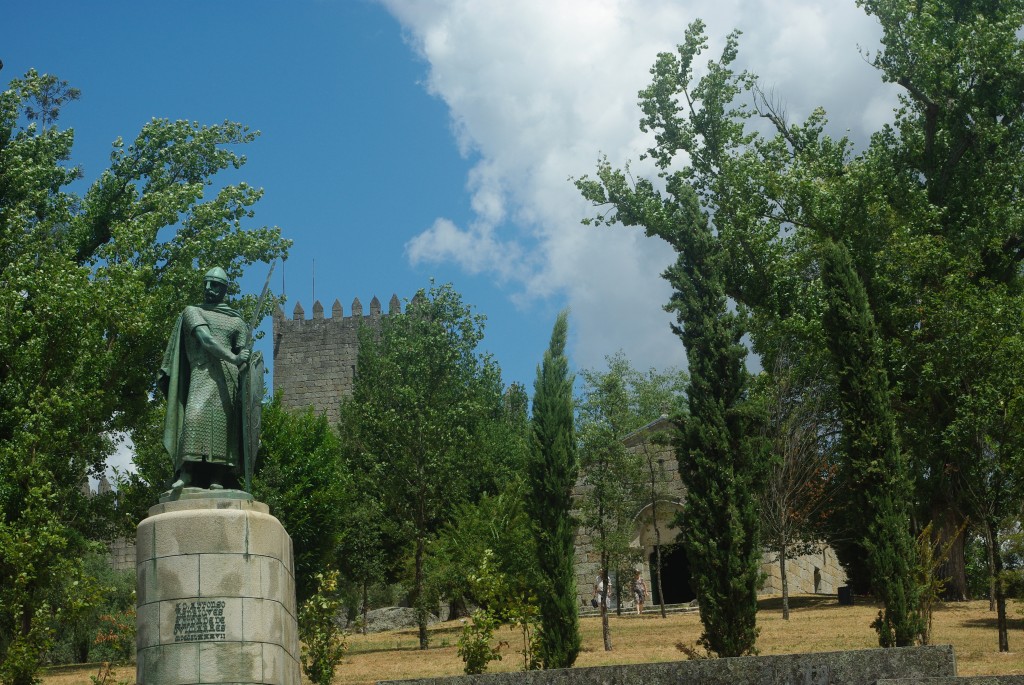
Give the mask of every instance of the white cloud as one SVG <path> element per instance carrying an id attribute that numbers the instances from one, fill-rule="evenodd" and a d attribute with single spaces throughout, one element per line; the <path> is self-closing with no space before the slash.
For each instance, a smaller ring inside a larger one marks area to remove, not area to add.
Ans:
<path id="1" fill-rule="evenodd" d="M 464 228 L 441 216 L 406 245 L 411 262 L 454 262 L 469 273 L 488 273 L 501 282 L 513 282 L 516 301 L 527 304 L 535 298 L 566 297 L 573 314 L 576 365 L 597 366 L 604 356 L 622 347 L 638 367 L 683 364 L 682 348 L 669 329 L 670 315 L 661 310 L 670 293 L 659 274 L 675 257 L 664 242 L 644 238 L 639 230 L 584 228 L 579 220 L 594 213 L 567 179 L 590 173 L 602 152 L 617 166 L 640 157 L 648 142 L 638 129 L 637 92 L 646 85 L 655 56 L 682 41 L 688 22 L 699 16 L 706 21 L 712 44 L 706 57 L 717 56 L 726 33 L 740 27 L 741 66 L 759 74 L 763 84 L 783 100 L 792 119 L 804 118 L 819 103 L 830 111 L 834 135 L 846 132 L 860 142 L 887 116 L 893 97 L 856 49 L 875 46 L 879 29 L 852 3 L 833 0 L 630 1 L 518 0 L 499 4 L 474 0 L 380 0 L 403 25 L 413 46 L 429 64 L 426 88 L 448 105 L 458 146 L 480 158 L 466 182 L 476 217 Z"/>
<path id="2" fill-rule="evenodd" d="M 107 471 L 108 477 L 113 477 L 114 471 L 122 473 L 134 473 L 136 469 L 134 462 L 135 449 L 134 444 L 130 436 L 125 433 L 119 433 L 115 435 L 117 446 L 114 453 L 107 460 Z"/>

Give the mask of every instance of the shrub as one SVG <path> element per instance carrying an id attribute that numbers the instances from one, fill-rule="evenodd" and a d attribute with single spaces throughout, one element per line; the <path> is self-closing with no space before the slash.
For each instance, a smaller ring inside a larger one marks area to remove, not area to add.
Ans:
<path id="1" fill-rule="evenodd" d="M 299 633 L 303 644 L 301 659 L 303 669 L 307 677 L 316 685 L 331 685 L 335 668 L 340 664 L 347 648 L 347 634 L 338 626 L 338 618 L 343 607 L 338 591 L 338 571 L 329 570 L 323 573 L 314 574 L 318 589 L 303 603 L 299 613 Z"/>
<path id="2" fill-rule="evenodd" d="M 509 645 L 503 641 L 492 646 L 494 631 L 504 623 L 520 631 L 523 642 L 523 670 L 532 670 L 540 668 L 540 612 L 536 596 L 531 592 L 515 588 L 504 574 L 497 570 L 494 552 L 485 548 L 477 574 L 470 574 L 469 581 L 474 596 L 480 599 L 483 606 L 472 614 L 459 639 L 458 653 L 465 663 L 465 673 L 470 674 L 484 673 L 490 660 L 501 660 L 500 649 Z"/>
<path id="3" fill-rule="evenodd" d="M 461 635 L 458 641 L 457 652 L 465 663 L 465 671 L 466 675 L 480 674 L 486 672 L 489 662 L 493 660 L 502 660 L 500 650 L 504 643 L 492 646 L 494 632 L 502 623 L 489 611 L 485 609 L 479 609 L 473 612 L 469 621 L 464 627 Z"/>

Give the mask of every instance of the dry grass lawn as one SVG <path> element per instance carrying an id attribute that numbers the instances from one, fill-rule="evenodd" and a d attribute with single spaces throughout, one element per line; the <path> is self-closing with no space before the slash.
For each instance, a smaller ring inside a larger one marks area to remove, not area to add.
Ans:
<path id="1" fill-rule="evenodd" d="M 774 654 L 871 648 L 877 645 L 870 624 L 880 607 L 864 603 L 849 607 L 839 606 L 833 597 L 801 596 L 792 599 L 791 620 L 782 621 L 779 598 L 763 599 L 757 621 L 761 631 L 757 644 L 761 654 Z M 425 652 L 418 650 L 416 630 L 350 636 L 350 652 L 336 673 L 335 685 L 369 684 L 381 680 L 462 674 L 462 664 L 455 650 L 461 626 L 457 621 L 431 627 L 431 648 Z M 946 604 L 938 609 L 934 618 L 934 644 L 953 644 L 960 675 L 997 674 L 1024 674 L 1024 603 L 1010 603 L 1010 653 L 998 654 L 994 613 L 989 612 L 987 601 Z M 610 616 L 613 652 L 603 651 L 600 618 L 587 618 L 582 620 L 583 648 L 576 666 L 586 666 L 678 660 L 685 657 L 674 646 L 679 641 L 693 645 L 701 631 L 697 613 L 673 614 L 662 620 L 657 614 Z M 44 675 L 43 685 L 74 685 L 88 682 L 96 668 L 55 669 Z M 515 632 L 503 630 L 500 637 L 510 643 L 501 662 L 492 662 L 492 671 L 511 671 L 522 666 Z M 134 675 L 134 667 L 122 667 L 117 674 L 119 680 Z"/>

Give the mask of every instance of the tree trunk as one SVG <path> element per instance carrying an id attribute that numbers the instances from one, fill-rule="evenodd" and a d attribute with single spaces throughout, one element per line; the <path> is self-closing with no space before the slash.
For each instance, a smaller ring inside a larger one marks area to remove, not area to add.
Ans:
<path id="1" fill-rule="evenodd" d="M 657 527 L 655 527 L 656 541 L 656 549 L 657 584 L 660 608 L 660 614 L 663 619 L 667 617 L 666 614 L 665 604 L 662 581 L 662 563 L 660 537 Z"/>
<path id="2" fill-rule="evenodd" d="M 417 617 L 419 640 L 419 648 L 425 651 L 428 647 L 427 622 L 426 600 L 423 590 L 424 583 L 423 560 L 425 548 L 425 542 L 422 536 L 417 537 L 415 557 L 415 605 Z"/>
<path id="3" fill-rule="evenodd" d="M 987 546 L 989 577 L 989 611 L 996 611 L 996 561 L 994 537 L 994 532 L 990 525 L 986 524 L 986 528 L 985 533 Z"/>
<path id="4" fill-rule="evenodd" d="M 782 615 L 783 619 L 788 621 L 790 618 L 788 580 L 786 566 L 787 547 L 784 541 L 780 543 L 778 552 L 779 558 L 781 587 L 782 595 Z"/>
<path id="5" fill-rule="evenodd" d="M 367 618 L 368 610 L 368 580 L 364 579 L 362 585 L 362 634 L 368 634 Z"/>
<path id="6" fill-rule="evenodd" d="M 657 527 L 657 499 L 654 494 L 654 484 L 653 475 L 651 477 L 650 520 L 654 527 L 654 564 L 657 569 L 657 574 L 656 578 L 657 586 L 657 602 L 662 608 L 662 617 L 665 618 L 665 593 L 662 589 L 662 528 Z"/>
<path id="7" fill-rule="evenodd" d="M 1003 576 L 1003 565 L 999 548 L 997 524 L 990 522 L 986 525 L 989 531 L 990 549 L 989 553 L 992 564 L 992 576 L 994 591 L 993 593 L 996 605 L 999 652 L 1008 652 L 1008 628 L 1006 612 L 1006 599 L 1005 584 Z"/>
<path id="8" fill-rule="evenodd" d="M 621 569 L 618 569 L 615 575 L 616 581 L 614 595 L 617 599 L 616 613 L 620 618 L 622 614 L 623 597 L 622 592 L 622 576 Z"/>
<path id="9" fill-rule="evenodd" d="M 655 536 L 656 578 L 661 617 L 666 618 L 665 604 L 661 578 L 661 543 L 660 530 L 658 522 L 656 478 L 656 473 L 654 469 L 654 463 L 649 452 L 646 452 L 650 476 L 651 496 L 651 518 Z"/>
<path id="10" fill-rule="evenodd" d="M 1003 584 L 1001 580 L 997 578 L 996 585 L 997 624 L 999 647 L 999 652 L 1009 652 L 1008 639 L 1008 627 L 1006 611 L 1006 598 L 1005 593 L 1001 588 Z"/>
<path id="11" fill-rule="evenodd" d="M 936 571 L 937 577 L 946 579 L 942 597 L 945 601 L 965 601 L 968 595 L 967 588 L 965 553 L 965 530 L 960 528 L 963 524 L 963 516 L 959 509 L 950 504 L 948 499 L 933 507 L 932 515 L 933 527 L 933 541 L 937 549 L 941 549 L 952 539 L 947 557 L 941 562 Z"/>

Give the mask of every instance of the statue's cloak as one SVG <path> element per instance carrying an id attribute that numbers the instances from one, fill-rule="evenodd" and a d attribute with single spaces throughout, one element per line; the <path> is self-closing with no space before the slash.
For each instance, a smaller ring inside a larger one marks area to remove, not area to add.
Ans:
<path id="1" fill-rule="evenodd" d="M 185 406 L 188 396 L 191 376 L 182 329 L 183 313 L 177 318 L 166 348 L 157 379 L 157 386 L 167 398 L 163 437 L 163 444 L 174 465 L 175 474 L 181 467 L 183 462 L 178 446 L 185 418 Z M 217 305 L 200 304 L 201 309 L 241 318 L 240 313 L 222 303 Z"/>

